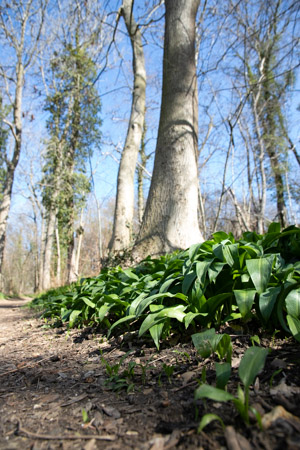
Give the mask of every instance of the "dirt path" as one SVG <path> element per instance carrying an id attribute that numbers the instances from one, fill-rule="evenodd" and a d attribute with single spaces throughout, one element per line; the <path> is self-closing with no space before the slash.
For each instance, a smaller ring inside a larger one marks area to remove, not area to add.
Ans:
<path id="1" fill-rule="evenodd" d="M 105 383 L 107 379 L 104 366 L 101 362 L 100 349 L 112 367 L 125 352 L 120 350 L 120 344 L 114 343 L 100 342 L 102 337 L 89 334 L 89 328 L 83 332 L 76 330 L 67 333 L 59 329 L 45 329 L 31 311 L 21 308 L 25 302 L 18 300 L 0 300 L 0 449 L 7 449 L 98 449 L 155 449 L 172 448 L 165 445 L 169 442 L 171 446 L 179 442 L 180 431 L 164 430 L 163 434 L 156 431 L 158 415 L 162 421 L 168 417 L 166 409 L 169 403 L 167 391 L 155 392 L 154 382 L 148 386 L 140 385 L 134 395 L 124 392 L 117 394 L 108 389 Z M 83 418 L 83 410 L 87 416 L 85 424 Z M 155 356 L 161 360 L 161 355 Z"/>
<path id="2" fill-rule="evenodd" d="M 150 341 L 137 341 L 135 334 L 128 334 L 108 342 L 89 328 L 82 331 L 47 328 L 34 312 L 20 307 L 26 302 L 20 300 L 0 300 L 0 449 L 42 450 L 47 449 L 112 449 L 162 450 L 171 449 L 222 449 L 238 450 L 262 449 L 271 450 L 278 449 L 293 450 L 300 449 L 300 429 L 299 408 L 300 396 L 299 345 L 291 341 L 282 340 L 282 345 L 273 350 L 255 392 L 251 392 L 252 400 L 263 415 L 280 404 L 291 414 L 288 419 L 280 418 L 265 431 L 259 431 L 256 425 L 247 428 L 231 405 L 214 403 L 198 404 L 199 418 L 205 411 L 221 415 L 227 427 L 224 434 L 219 422 L 214 422 L 201 433 L 196 433 L 199 420 L 195 420 L 194 389 L 205 365 L 207 381 L 212 384 L 215 378 L 214 360 L 201 361 L 190 343 L 167 346 L 158 353 Z M 233 336 L 234 350 L 234 361 L 238 361 L 249 342 L 249 336 Z M 270 379 L 273 374 L 273 386 L 284 386 L 274 394 L 270 388 Z M 121 371 L 118 367 L 120 358 L 130 351 Z M 107 363 L 107 367 L 111 369 L 110 386 L 102 357 Z M 165 369 L 170 367 L 173 371 L 168 380 Z M 271 342 L 263 341 L 263 345 L 275 347 Z M 229 388 L 236 389 L 237 376 L 233 374 L 236 383 Z M 118 394 L 111 389 L 119 389 Z M 132 370 L 129 374 L 130 363 Z"/>

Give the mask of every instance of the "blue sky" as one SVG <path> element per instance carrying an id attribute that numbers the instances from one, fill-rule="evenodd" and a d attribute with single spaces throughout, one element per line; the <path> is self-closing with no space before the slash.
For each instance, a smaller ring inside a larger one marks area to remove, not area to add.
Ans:
<path id="1" fill-rule="evenodd" d="M 101 203 L 115 195 L 118 166 L 116 159 L 120 159 L 120 152 L 125 140 L 131 103 L 132 69 L 132 57 L 130 43 L 121 18 L 115 40 L 116 44 L 111 47 L 112 52 L 109 58 L 109 69 L 102 74 L 97 84 L 102 103 L 101 115 L 103 122 L 101 152 L 94 155 L 92 163 L 95 171 L 94 177 L 96 194 Z M 44 125 L 46 116 L 42 109 L 41 99 L 35 99 L 24 97 L 24 110 L 28 112 L 28 116 L 24 122 L 24 148 L 20 166 L 17 172 L 11 218 L 16 218 L 21 210 L 27 209 L 24 198 L 26 191 L 21 171 L 26 168 L 35 154 L 35 176 L 38 176 L 39 166 L 39 154 L 43 146 L 41 142 L 46 136 Z M 144 47 L 148 82 L 147 89 L 147 151 L 154 153 L 159 116 L 159 109 L 161 97 L 162 51 L 163 21 L 157 27 L 145 33 Z M 216 125 L 220 125 L 222 114 L 225 118 L 234 101 L 229 75 L 212 72 L 199 79 L 199 142 L 201 143 L 207 132 L 209 118 L 205 111 L 208 109 Z M 212 192 L 220 188 L 224 163 L 224 157 L 229 141 L 229 136 L 224 124 L 214 129 L 203 152 L 202 162 L 213 149 L 215 152 L 200 175 L 202 190 Z M 238 177 L 245 169 L 245 159 L 241 142 L 236 133 L 235 159 L 230 158 L 226 184 L 232 186 L 241 197 L 246 187 L 243 177 Z M 291 135 L 295 143 L 299 145 L 299 126 L 297 107 L 300 103 L 299 92 L 299 76 L 288 104 L 289 111 L 288 115 Z M 200 67 L 209 68 L 222 52 L 222 47 L 228 44 L 223 40 L 215 45 L 215 55 L 209 58 L 210 40 L 200 47 Z M 134 15 L 142 14 L 147 3 L 140 0 L 135 2 Z M 120 1 L 107 2 L 112 11 L 120 5 Z M 26 82 L 26 90 L 34 82 L 29 77 Z M 219 104 L 211 100 L 212 91 L 214 91 Z M 162 6 L 155 17 L 160 17 L 164 11 Z M 32 122 L 28 119 L 33 111 L 35 118 Z M 230 54 L 227 60 L 232 62 L 234 58 Z M 211 24 L 206 24 L 209 33 Z M 112 24 L 114 16 L 109 16 Z M 291 165 L 295 164 L 291 156 Z M 148 168 L 151 172 L 151 161 Z"/>

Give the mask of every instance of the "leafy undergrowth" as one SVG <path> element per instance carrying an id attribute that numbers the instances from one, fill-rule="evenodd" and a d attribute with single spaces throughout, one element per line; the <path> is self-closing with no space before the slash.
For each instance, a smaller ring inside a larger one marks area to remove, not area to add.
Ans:
<path id="1" fill-rule="evenodd" d="M 162 340 L 175 333 L 182 335 L 191 334 L 200 329 L 219 327 L 230 322 L 246 329 L 250 322 L 272 334 L 279 329 L 287 336 L 293 335 L 296 340 L 300 341 L 300 229 L 292 226 L 280 232 L 279 224 L 273 223 L 265 235 L 259 235 L 254 232 L 246 232 L 241 239 L 235 240 L 232 234 L 221 232 L 214 233 L 213 238 L 201 244 L 194 245 L 185 251 L 177 252 L 154 259 L 149 257 L 133 268 L 123 269 L 119 266 L 105 269 L 96 277 L 83 279 L 76 284 L 48 292 L 33 301 L 31 305 L 44 308 L 43 318 L 53 324 L 66 324 L 71 328 L 75 326 L 97 325 L 110 336 L 112 333 L 137 330 L 139 337 L 149 332 L 158 350 Z"/>
<path id="2" fill-rule="evenodd" d="M 147 258 L 135 267 L 123 269 L 119 266 L 102 270 L 99 276 L 82 280 L 76 284 L 49 291 L 31 302 L 31 306 L 43 309 L 42 317 L 50 326 L 65 325 L 69 328 L 99 329 L 103 335 L 117 339 L 117 335 L 151 338 L 158 350 L 162 344 L 171 346 L 173 342 L 192 342 L 197 353 L 204 360 L 201 375 L 196 381 L 198 385 L 194 392 L 194 406 L 203 410 L 206 401 L 230 403 L 247 428 L 253 420 L 262 431 L 267 428 L 268 414 L 264 415 L 250 403 L 250 387 L 255 390 L 257 377 L 264 367 L 269 350 L 262 342 L 258 335 L 272 336 L 273 341 L 278 332 L 283 339 L 300 341 L 300 229 L 292 226 L 280 232 L 279 224 L 273 223 L 265 235 L 259 235 L 253 232 L 246 232 L 241 239 L 235 240 L 232 234 L 217 231 L 212 239 L 184 251 L 162 256 L 157 259 Z M 151 369 L 151 360 L 144 364 L 133 359 L 127 362 L 133 350 L 129 349 L 118 362 L 110 363 L 101 352 L 101 362 L 106 372 L 106 388 L 119 392 L 135 390 L 136 376 L 139 372 L 144 386 Z M 232 359 L 233 349 L 231 335 L 224 333 L 227 328 L 249 336 L 253 346 L 247 349 L 239 363 L 238 380 Z M 221 425 L 225 434 L 229 432 L 223 418 L 214 411 L 213 402 L 197 422 L 199 433 L 214 420 Z M 214 363 L 215 381 L 210 385 L 205 363 L 210 358 Z M 174 366 L 163 363 L 161 374 L 170 381 L 173 376 Z M 270 387 L 274 376 L 281 372 L 282 367 L 271 374 Z M 275 415 L 283 412 L 274 408 Z M 292 415 L 289 420 L 300 420 Z M 158 384 L 162 381 L 159 375 Z"/>

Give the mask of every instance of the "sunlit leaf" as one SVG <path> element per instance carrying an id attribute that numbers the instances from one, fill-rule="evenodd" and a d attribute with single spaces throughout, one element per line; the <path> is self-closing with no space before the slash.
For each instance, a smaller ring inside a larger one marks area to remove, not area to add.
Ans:
<path id="1" fill-rule="evenodd" d="M 299 289 L 294 289 L 286 296 L 285 301 L 286 308 L 289 315 L 294 317 L 296 318 L 300 318 L 300 289 L 298 288 Z"/>
<path id="2" fill-rule="evenodd" d="M 219 402 L 225 402 L 230 401 L 234 399 L 234 396 L 229 393 L 228 392 L 210 385 L 207 384 L 203 384 L 197 388 L 194 395 L 195 396 L 195 400 L 197 400 L 201 398 L 206 398 Z"/>
<path id="3" fill-rule="evenodd" d="M 213 252 L 217 257 L 219 260 L 224 261 L 231 267 L 235 265 L 235 266 L 239 267 L 239 259 L 238 248 L 238 244 L 232 244 L 230 243 L 226 245 L 225 246 L 224 241 L 221 243 L 213 246 Z"/>
<path id="4" fill-rule="evenodd" d="M 251 310 L 253 305 L 256 292 L 254 289 L 246 289 L 242 290 L 234 290 L 234 293 L 237 304 L 240 312 L 243 318 L 244 317 L 251 312 Z"/>
<path id="5" fill-rule="evenodd" d="M 261 293 L 259 296 L 259 308 L 262 315 L 262 316 L 266 322 L 268 321 L 270 317 L 276 302 L 278 296 L 281 290 L 281 287 L 268 287 L 265 292 Z"/>
<path id="6" fill-rule="evenodd" d="M 69 326 L 72 327 L 73 327 L 74 324 L 77 318 L 82 314 L 82 310 L 81 309 L 79 310 L 73 310 L 69 316 Z"/>
<path id="7" fill-rule="evenodd" d="M 300 320 L 294 317 L 287 315 L 287 319 L 288 325 L 293 336 L 299 343 L 300 341 Z"/>
<path id="8" fill-rule="evenodd" d="M 158 324 L 164 322 L 166 318 L 172 318 L 176 319 L 180 322 L 184 321 L 183 320 L 185 315 L 184 311 L 187 307 L 183 305 L 176 305 L 178 306 L 169 307 L 165 308 L 162 306 L 160 311 L 151 313 L 147 315 L 141 326 L 139 330 L 139 336 L 142 336 L 146 332 L 153 326 Z"/>
<path id="9" fill-rule="evenodd" d="M 160 299 L 167 298 L 165 297 L 174 298 L 176 297 L 182 299 L 186 299 L 185 295 L 181 293 L 174 294 L 167 292 L 165 293 L 158 293 L 154 295 L 144 298 L 141 301 L 138 305 L 135 311 L 136 317 L 140 316 L 147 307 L 154 302 L 155 302 Z"/>
<path id="10" fill-rule="evenodd" d="M 263 368 L 264 367 L 266 358 L 268 353 L 268 349 L 263 348 L 259 347 L 249 347 L 246 351 L 242 359 L 240 364 L 238 373 L 241 380 L 247 389 L 254 381 L 256 377 Z"/>
<path id="11" fill-rule="evenodd" d="M 97 308 L 97 317 L 99 322 L 101 322 L 104 318 L 108 311 L 111 309 L 112 305 L 107 303 L 105 303 L 99 308 Z"/>
<path id="12" fill-rule="evenodd" d="M 82 299 L 84 302 L 84 303 L 93 308 L 97 307 L 96 306 L 94 302 L 93 302 L 89 299 L 85 297 L 82 297 Z"/>
<path id="13" fill-rule="evenodd" d="M 272 269 L 272 265 L 274 260 L 274 255 L 269 256 L 251 260 L 246 260 L 246 265 L 251 278 L 254 285 L 256 289 L 259 294 L 263 293 L 266 289 L 268 285 L 270 278 Z"/>
<path id="14" fill-rule="evenodd" d="M 203 316 L 207 316 L 207 313 L 197 313 L 189 312 L 185 315 L 184 320 L 185 328 L 187 329 L 191 323 L 196 317 Z"/>
<path id="15" fill-rule="evenodd" d="M 220 231 L 213 233 L 213 237 L 216 243 L 220 243 L 225 240 L 228 239 L 228 235 L 224 232 L 223 231 Z"/>
<path id="16" fill-rule="evenodd" d="M 226 428 L 225 427 L 223 420 L 217 415 L 212 413 L 207 413 L 209 414 L 206 414 L 202 417 L 197 430 L 199 434 L 208 424 L 212 423 L 211 422 L 216 420 L 220 422 L 222 426 L 222 428 Z"/>
<path id="17" fill-rule="evenodd" d="M 157 349 L 159 350 L 160 344 L 160 340 L 161 336 L 164 326 L 164 322 L 162 322 L 158 324 L 153 326 L 149 329 L 150 334 L 155 344 Z"/>

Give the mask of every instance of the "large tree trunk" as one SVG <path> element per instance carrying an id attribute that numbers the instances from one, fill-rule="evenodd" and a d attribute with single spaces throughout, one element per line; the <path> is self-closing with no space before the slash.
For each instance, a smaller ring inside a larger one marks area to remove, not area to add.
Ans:
<path id="1" fill-rule="evenodd" d="M 123 0 L 123 4 L 121 10 L 131 42 L 133 55 L 134 89 L 133 87 L 131 112 L 125 144 L 122 154 L 119 168 L 117 184 L 117 192 L 112 239 L 109 245 L 110 250 L 114 252 L 129 247 L 132 235 L 132 226 L 134 211 L 134 178 L 137 159 L 142 136 L 145 111 L 146 74 L 141 34 L 132 14 L 133 0 Z"/>
<path id="2" fill-rule="evenodd" d="M 195 19 L 200 0 L 166 0 L 164 56 L 163 65 L 163 82 L 162 101 L 158 136 L 152 180 L 141 229 L 133 252 L 135 257 L 143 257 L 149 254 L 153 255 L 186 248 L 192 244 L 203 240 L 199 227 L 197 211 L 198 199 L 197 145 L 198 139 L 198 107 L 197 84 L 195 61 Z"/>

